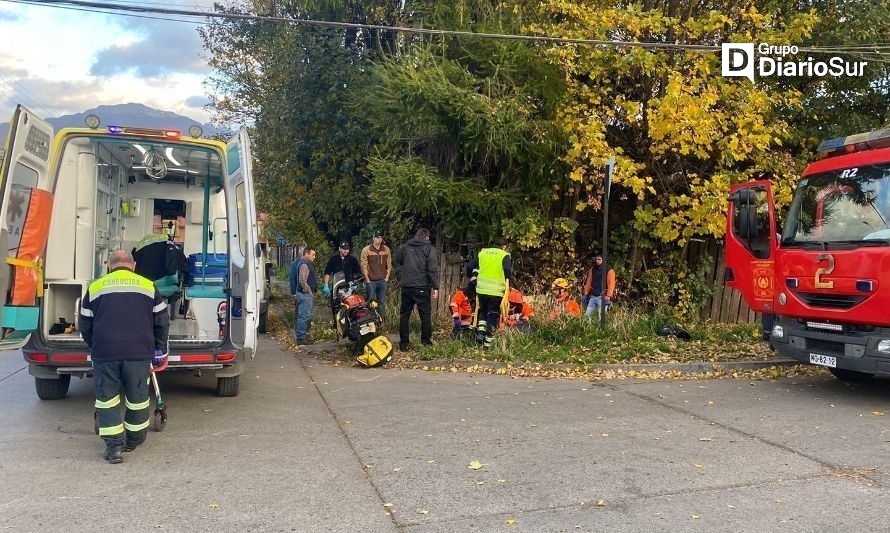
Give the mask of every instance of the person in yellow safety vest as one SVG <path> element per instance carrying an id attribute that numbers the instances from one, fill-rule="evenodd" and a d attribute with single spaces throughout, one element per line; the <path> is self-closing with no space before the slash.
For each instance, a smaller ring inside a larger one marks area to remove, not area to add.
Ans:
<path id="1" fill-rule="evenodd" d="M 471 279 L 476 278 L 477 308 L 477 321 L 476 340 L 485 347 L 490 346 L 492 339 L 493 331 L 497 329 L 500 323 L 501 309 L 508 287 L 507 280 L 512 279 L 512 261 L 510 255 L 506 250 L 507 244 L 505 238 L 501 237 L 496 240 L 494 247 L 484 248 L 480 250 L 476 258 L 467 265 L 467 274 Z"/>

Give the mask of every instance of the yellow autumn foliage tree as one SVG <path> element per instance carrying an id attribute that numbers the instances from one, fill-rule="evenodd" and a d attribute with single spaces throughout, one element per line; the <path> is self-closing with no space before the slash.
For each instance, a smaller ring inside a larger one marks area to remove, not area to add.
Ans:
<path id="1" fill-rule="evenodd" d="M 534 27 L 537 32 L 579 39 L 609 41 L 619 46 L 566 45 L 551 48 L 548 53 L 564 74 L 569 93 L 558 117 L 571 145 L 564 159 L 571 166 L 570 181 L 589 194 L 579 197 L 577 211 L 599 208 L 603 179 L 602 166 L 612 154 L 618 159 L 612 182 L 636 198 L 635 225 L 637 231 L 682 247 L 694 236 L 720 237 L 724 234 L 726 197 L 731 184 L 767 175 L 776 185 L 779 204 L 790 201 L 791 183 L 800 170 L 792 157 L 790 129 L 781 112 L 801 106 L 802 94 L 792 89 L 721 76 L 719 44 L 725 42 L 799 43 L 807 38 L 818 18 L 812 11 L 789 16 L 759 11 L 748 2 L 729 7 L 727 3 L 706 2 L 691 6 L 672 1 L 622 5 L 598 0 L 583 2 L 548 0 L 541 5 L 548 19 L 560 22 Z M 619 45 L 634 42 L 700 45 L 691 49 L 651 48 Z"/>

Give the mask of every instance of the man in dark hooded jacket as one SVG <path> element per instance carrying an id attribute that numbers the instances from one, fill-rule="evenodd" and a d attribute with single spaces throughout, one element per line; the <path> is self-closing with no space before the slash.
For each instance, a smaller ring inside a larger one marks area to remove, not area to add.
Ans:
<path id="1" fill-rule="evenodd" d="M 419 228 L 414 236 L 400 248 L 396 255 L 396 262 L 401 268 L 401 305 L 399 330 L 400 338 L 400 351 L 407 351 L 409 344 L 409 318 L 416 304 L 421 321 L 421 343 L 432 344 L 431 314 L 432 310 L 431 298 L 437 298 L 439 285 L 437 252 L 430 242 L 429 231 L 425 228 Z"/>

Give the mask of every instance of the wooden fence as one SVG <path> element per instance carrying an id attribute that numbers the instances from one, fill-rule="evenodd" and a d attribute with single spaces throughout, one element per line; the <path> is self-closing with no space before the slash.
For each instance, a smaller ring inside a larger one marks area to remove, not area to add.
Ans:
<path id="1" fill-rule="evenodd" d="M 721 323 L 745 323 L 759 320 L 761 315 L 751 310 L 737 290 L 724 286 L 725 276 L 725 248 L 720 241 L 692 241 L 687 251 L 687 262 L 693 269 L 707 261 L 708 257 L 713 258 L 712 266 L 709 271 L 704 273 L 713 291 L 712 295 L 702 311 L 702 318 Z"/>

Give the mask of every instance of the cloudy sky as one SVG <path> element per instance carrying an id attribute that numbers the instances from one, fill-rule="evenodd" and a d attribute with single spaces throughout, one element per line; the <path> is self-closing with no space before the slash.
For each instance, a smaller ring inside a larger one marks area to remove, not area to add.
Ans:
<path id="1" fill-rule="evenodd" d="M 211 117 L 202 107 L 208 100 L 202 83 L 209 74 L 196 24 L 192 24 L 119 16 L 54 7 L 17 4 L 0 0 L 0 31 L 4 44 L 0 49 L 0 123 L 10 117 L 16 103 L 21 103 L 41 115 L 51 117 L 80 112 L 98 105 L 134 102 L 177 113 L 205 122 Z M 108 0 L 120 4 L 136 4 L 211 11 L 213 0 L 158 0 L 143 2 L 136 0 Z"/>

